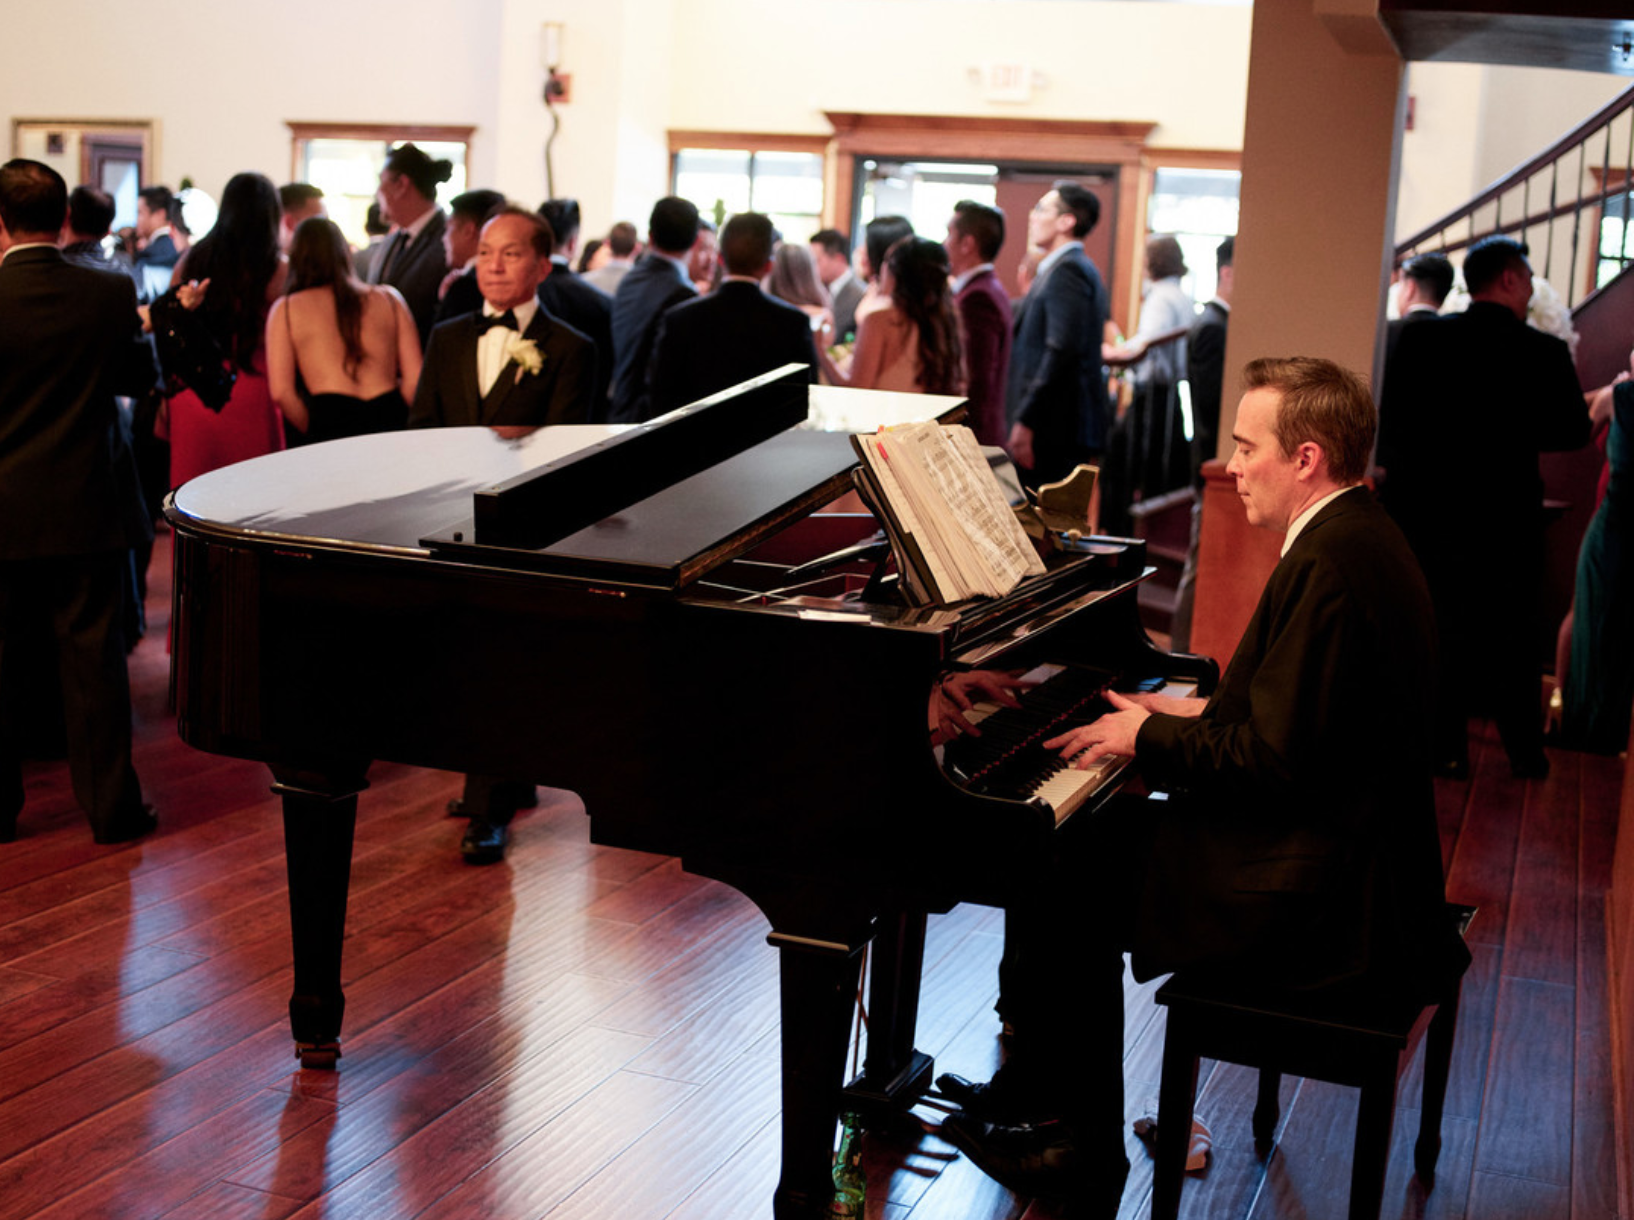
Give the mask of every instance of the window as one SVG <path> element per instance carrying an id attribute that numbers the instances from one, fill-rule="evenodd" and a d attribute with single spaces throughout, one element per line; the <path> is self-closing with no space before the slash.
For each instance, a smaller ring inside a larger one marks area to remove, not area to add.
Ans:
<path id="1" fill-rule="evenodd" d="M 466 190 L 471 127 L 399 128 L 382 125 L 291 124 L 294 152 L 291 180 L 309 182 L 324 191 L 326 211 L 354 246 L 366 246 L 365 218 L 368 207 L 375 199 L 379 174 L 391 149 L 410 140 L 434 159 L 448 158 L 455 169 L 449 181 L 438 186 L 437 202 L 445 207 L 450 199 Z"/>
<path id="2" fill-rule="evenodd" d="M 1192 168 L 1157 168 L 1148 205 L 1148 232 L 1173 234 L 1180 245 L 1189 270 L 1181 284 L 1198 303 L 1209 301 L 1215 293 L 1216 279 L 1215 251 L 1222 240 L 1237 231 L 1240 173 L 1235 170 Z"/>
<path id="3" fill-rule="evenodd" d="M 899 162 L 862 158 L 858 169 L 862 184 L 858 212 L 858 229 L 877 216 L 896 215 L 908 217 L 916 234 L 940 241 L 956 203 L 966 199 L 996 207 L 1000 169 L 997 165 L 923 161 Z"/>
<path id="4" fill-rule="evenodd" d="M 816 139 L 785 138 L 774 142 L 788 147 L 716 147 L 672 134 L 671 192 L 695 203 L 703 216 L 718 225 L 731 215 L 745 210 L 765 213 L 785 236 L 802 242 L 820 227 L 824 200 L 823 155 Z"/>

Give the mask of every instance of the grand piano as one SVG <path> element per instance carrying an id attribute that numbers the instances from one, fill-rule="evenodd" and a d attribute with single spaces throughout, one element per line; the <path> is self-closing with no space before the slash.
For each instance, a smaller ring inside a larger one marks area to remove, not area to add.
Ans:
<path id="1" fill-rule="evenodd" d="M 173 691 L 181 737 L 198 749 L 267 763 L 283 801 L 295 971 L 290 1023 L 304 1067 L 334 1067 L 344 1011 L 340 971 L 354 816 L 373 759 L 515 777 L 580 793 L 594 842 L 679 856 L 684 868 L 738 888 L 764 912 L 781 959 L 783 1167 L 773 1206 L 781 1220 L 825 1211 L 836 1117 L 842 1104 L 909 1104 L 929 1083 L 933 1065 L 913 1044 L 925 916 L 964 901 L 1000 903 L 1045 860 L 1061 821 L 1089 816 L 1113 786 L 1106 782 L 1063 799 L 1021 775 L 1050 718 L 1092 715 L 1095 684 L 1215 679 L 1211 661 L 1159 652 L 1139 625 L 1134 587 L 1146 572 L 1141 543 L 1113 540 L 1050 556 L 1047 570 L 1006 597 L 945 608 L 911 606 L 866 542 L 872 519 L 813 514 L 851 488 L 855 462 L 848 435 L 809 427 L 808 386 L 785 371 L 631 429 L 561 427 L 509 442 L 476 427 L 342 440 L 245 462 L 186 483 L 166 506 L 176 554 Z M 939 678 L 962 667 L 1027 667 L 1059 665 L 1077 686 L 1026 724 L 988 733 L 1000 758 L 931 748 L 926 700 Z M 868 1052 L 862 1076 L 845 1085 L 845 1047 L 863 947 L 875 939 Z M 874 407 L 860 390 L 828 398 L 872 425 L 906 397 L 914 413 L 955 404 L 901 395 Z"/>

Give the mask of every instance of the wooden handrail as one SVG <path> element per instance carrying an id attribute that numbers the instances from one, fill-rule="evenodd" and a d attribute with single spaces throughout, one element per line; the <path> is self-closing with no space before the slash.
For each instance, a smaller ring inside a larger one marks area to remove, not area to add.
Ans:
<path id="1" fill-rule="evenodd" d="M 1433 236 L 1466 219 L 1475 211 L 1505 194 L 1530 177 L 1565 156 L 1570 149 L 1581 144 L 1620 115 L 1623 111 L 1634 107 L 1634 84 L 1543 151 L 1502 176 L 1469 201 L 1413 235 L 1397 244 L 1397 254 L 1412 250 Z"/>

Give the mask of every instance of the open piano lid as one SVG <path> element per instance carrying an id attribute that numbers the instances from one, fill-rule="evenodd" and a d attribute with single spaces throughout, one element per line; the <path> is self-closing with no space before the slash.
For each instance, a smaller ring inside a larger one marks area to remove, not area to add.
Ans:
<path id="1" fill-rule="evenodd" d="M 782 526 L 846 492 L 856 459 L 847 434 L 795 430 L 808 414 L 809 369 L 790 364 L 473 495 L 473 521 L 421 539 L 436 557 L 674 590 L 749 549 Z"/>

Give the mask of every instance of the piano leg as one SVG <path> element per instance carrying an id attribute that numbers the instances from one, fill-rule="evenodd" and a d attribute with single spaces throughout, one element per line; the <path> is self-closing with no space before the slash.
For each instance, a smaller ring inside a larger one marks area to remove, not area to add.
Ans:
<path id="1" fill-rule="evenodd" d="M 333 1069 L 340 1055 L 339 1037 L 345 1001 L 341 986 L 341 959 L 358 793 L 366 787 L 366 764 L 353 770 L 318 774 L 275 765 L 273 791 L 282 797 L 293 943 L 294 987 L 289 1006 L 292 1031 L 302 1068 Z"/>
<path id="2" fill-rule="evenodd" d="M 869 995 L 868 1043 L 863 1073 L 846 1087 L 846 1098 L 861 1102 L 865 1110 L 904 1109 L 914 1104 L 929 1088 L 934 1074 L 934 1059 L 914 1048 L 927 919 L 923 911 L 898 912 L 881 920 L 881 930 L 874 940 Z"/>
<path id="3" fill-rule="evenodd" d="M 832 1153 L 844 1075 L 847 1040 L 860 974 L 860 948 L 783 938 L 774 932 L 770 939 L 780 950 L 782 1033 L 782 1174 L 774 1198 L 775 1220 L 811 1220 L 826 1214 L 832 1197 Z"/>

